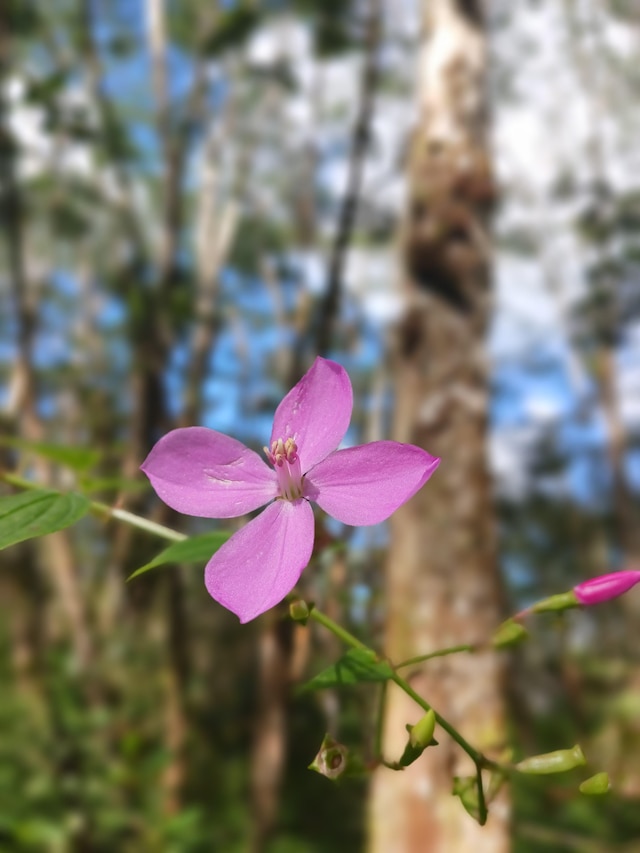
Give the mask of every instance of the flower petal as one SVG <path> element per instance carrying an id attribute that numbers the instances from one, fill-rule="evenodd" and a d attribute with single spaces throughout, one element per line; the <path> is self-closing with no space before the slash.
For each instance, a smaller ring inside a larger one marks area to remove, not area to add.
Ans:
<path id="1" fill-rule="evenodd" d="M 190 427 L 171 431 L 158 441 L 141 467 L 158 495 L 165 503 L 179 512 L 196 516 L 219 518 L 240 516 L 265 504 L 277 496 L 277 475 L 257 454 L 238 441 L 225 435 L 204 427 Z"/>
<path id="2" fill-rule="evenodd" d="M 603 575 L 586 580 L 574 587 L 573 591 L 579 603 L 586 606 L 598 604 L 610 600 L 623 594 L 640 582 L 640 570 L 623 570 Z"/>
<path id="3" fill-rule="evenodd" d="M 214 554 L 205 569 L 205 584 L 209 593 L 214 599 L 237 615 L 242 623 L 249 621 L 278 603 L 292 590 L 310 559 L 314 540 L 314 524 L 313 511 L 305 499 L 294 501 L 278 500 L 269 506 L 257 517 L 236 533 Z"/>
<path id="4" fill-rule="evenodd" d="M 279 405 L 275 414 L 271 441 L 293 437 L 297 445 L 303 474 L 338 447 L 347 430 L 351 416 L 353 401 L 351 382 L 344 368 L 335 362 L 318 357 L 312 366 L 297 384 L 292 388 Z"/>
<path id="5" fill-rule="evenodd" d="M 415 446 L 391 441 L 380 441 L 335 452 L 312 469 L 305 478 L 304 495 L 315 502 L 331 516 L 344 523 L 351 525 L 369 525 L 383 521 L 418 491 L 437 467 L 440 459 Z"/>

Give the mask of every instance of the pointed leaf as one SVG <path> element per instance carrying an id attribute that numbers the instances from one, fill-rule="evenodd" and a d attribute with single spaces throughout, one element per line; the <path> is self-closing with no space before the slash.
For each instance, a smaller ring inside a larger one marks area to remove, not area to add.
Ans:
<path id="1" fill-rule="evenodd" d="M 128 579 L 128 581 L 159 566 L 181 563 L 206 563 L 215 551 L 230 538 L 230 533 L 222 531 L 215 531 L 191 537 L 182 541 L 171 544 L 150 561 L 132 573 Z"/>
<path id="2" fill-rule="evenodd" d="M 22 541 L 48 534 L 66 528 L 80 519 L 89 511 L 90 503 L 84 496 L 76 493 L 61 494 L 53 491 L 36 490 L 0 498 L 0 550 Z"/>
<path id="3" fill-rule="evenodd" d="M 364 682 L 384 682 L 393 677 L 393 671 L 389 663 L 379 659 L 375 653 L 368 649 L 350 649 L 342 658 L 306 683 L 299 688 L 300 693 L 332 687 L 354 684 Z"/>

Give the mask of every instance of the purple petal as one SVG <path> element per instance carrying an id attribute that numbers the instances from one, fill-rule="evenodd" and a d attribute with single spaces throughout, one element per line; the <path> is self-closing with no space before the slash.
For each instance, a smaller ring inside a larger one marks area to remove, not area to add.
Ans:
<path id="1" fill-rule="evenodd" d="M 205 569 L 205 584 L 210 595 L 222 605 L 236 614 L 242 623 L 249 621 L 278 603 L 292 590 L 310 559 L 314 540 L 314 524 L 313 511 L 305 499 L 294 501 L 278 500 L 269 506 L 257 517 L 236 533 L 214 554 Z"/>
<path id="2" fill-rule="evenodd" d="M 310 369 L 279 404 L 275 414 L 271 441 L 293 437 L 297 445 L 303 474 L 338 447 L 347 430 L 351 416 L 353 401 L 351 382 L 344 368 L 335 362 L 318 357 Z"/>
<path id="3" fill-rule="evenodd" d="M 586 606 L 598 604 L 610 600 L 623 594 L 640 582 L 640 570 L 624 570 L 592 578 L 577 585 L 573 591 L 579 603 Z"/>
<path id="4" fill-rule="evenodd" d="M 223 518 L 239 516 L 263 506 L 277 496 L 277 475 L 257 454 L 238 441 L 225 435 L 204 427 L 191 427 L 171 431 L 158 441 L 141 467 L 158 495 L 166 504 L 181 513 L 202 517 Z"/>
<path id="5" fill-rule="evenodd" d="M 317 502 L 322 509 L 341 522 L 351 525 L 370 525 L 385 520 L 400 506 L 413 496 L 433 473 L 440 460 L 416 446 L 389 441 L 380 441 L 335 452 L 312 469 L 305 478 L 305 496 Z"/>

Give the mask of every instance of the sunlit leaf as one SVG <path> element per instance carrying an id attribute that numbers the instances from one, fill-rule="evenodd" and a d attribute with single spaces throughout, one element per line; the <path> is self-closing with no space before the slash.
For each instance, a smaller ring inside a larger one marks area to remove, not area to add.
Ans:
<path id="1" fill-rule="evenodd" d="M 209 560 L 213 553 L 227 541 L 231 534 L 223 531 L 216 531 L 188 538 L 183 541 L 174 543 L 162 551 L 153 559 L 132 573 L 128 579 L 130 580 L 157 567 L 169 564 L 190 563 L 204 563 Z"/>
<path id="2" fill-rule="evenodd" d="M 0 550 L 22 541 L 48 534 L 68 527 L 83 517 L 89 511 L 90 503 L 84 496 L 75 493 L 61 494 L 53 491 L 37 490 L 0 498 Z"/>
<path id="3" fill-rule="evenodd" d="M 366 649 L 351 649 L 339 660 L 300 687 L 298 692 L 304 692 L 365 682 L 384 682 L 393 677 L 393 671 L 389 663 L 380 659 L 373 651 Z"/>

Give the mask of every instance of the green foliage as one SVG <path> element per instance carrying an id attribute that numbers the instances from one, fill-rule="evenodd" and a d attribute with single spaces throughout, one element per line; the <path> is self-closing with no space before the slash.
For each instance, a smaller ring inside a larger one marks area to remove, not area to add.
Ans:
<path id="1" fill-rule="evenodd" d="M 374 653 L 367 649 L 350 649 L 334 664 L 324 670 L 299 688 L 300 693 L 335 687 L 345 686 L 368 682 L 385 682 L 393 677 L 393 671 L 389 663 L 377 657 Z"/>
<path id="2" fill-rule="evenodd" d="M 129 581 L 157 567 L 169 564 L 190 563 L 205 563 L 217 549 L 227 541 L 230 536 L 229 532 L 216 531 L 191 537 L 181 542 L 177 542 L 171 545 L 150 561 L 132 573 L 129 578 Z"/>
<path id="3" fill-rule="evenodd" d="M 75 493 L 62 494 L 57 492 L 42 490 L 36 490 L 0 498 L 0 550 L 14 544 L 61 530 L 75 523 L 88 513 L 90 504 L 88 500 L 82 495 Z"/>
<path id="4" fill-rule="evenodd" d="M 20 36 L 24 37 L 29 36 L 36 32 L 41 22 L 41 17 L 39 13 L 37 0 L 6 0 L 5 8 L 3 12 L 4 18 L 4 24 L 7 28 L 14 36 Z"/>
<path id="5" fill-rule="evenodd" d="M 143 667 L 137 673 L 139 689 L 132 684 L 123 702 L 114 702 L 119 687 L 111 672 L 112 701 L 104 704 L 88 698 L 85 683 L 73 675 L 68 652 L 61 648 L 50 648 L 46 656 L 46 688 L 49 702 L 43 707 L 34 695 L 31 700 L 4 688 L 0 702 L 0 820 L 0 848 L 7 853 L 37 853 L 44 850 L 69 851 L 83 848 L 105 853 L 115 850 L 130 853 L 140 850 L 191 853 L 205 850 L 211 828 L 207 826 L 204 810 L 195 803 L 172 815 L 164 812 L 161 780 L 170 760 L 153 714 L 154 703 L 162 702 L 160 679 L 145 676 Z M 133 670 L 144 664 L 139 651 Z"/>

